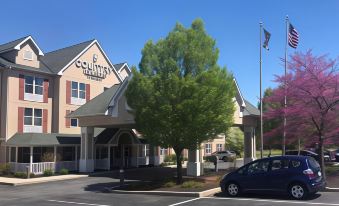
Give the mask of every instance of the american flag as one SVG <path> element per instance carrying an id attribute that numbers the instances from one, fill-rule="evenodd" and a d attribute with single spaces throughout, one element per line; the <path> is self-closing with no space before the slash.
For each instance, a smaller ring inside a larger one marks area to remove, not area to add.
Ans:
<path id="1" fill-rule="evenodd" d="M 299 35 L 297 31 L 293 26 L 292 24 L 289 24 L 288 42 L 289 46 L 293 48 L 296 48 L 298 44 L 299 40 Z"/>

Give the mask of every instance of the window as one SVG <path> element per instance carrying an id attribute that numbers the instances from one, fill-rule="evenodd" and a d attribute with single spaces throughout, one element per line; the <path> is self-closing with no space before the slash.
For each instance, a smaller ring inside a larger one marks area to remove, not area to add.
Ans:
<path id="1" fill-rule="evenodd" d="M 57 150 L 57 161 L 74 161 L 75 159 L 75 147 L 73 146 L 66 146 L 62 147 L 58 147 Z"/>
<path id="2" fill-rule="evenodd" d="M 18 163 L 29 163 L 30 161 L 30 148 L 28 147 L 18 147 Z"/>
<path id="3" fill-rule="evenodd" d="M 43 95 L 43 79 L 41 78 L 29 76 L 25 76 L 25 93 L 40 95 Z"/>
<path id="4" fill-rule="evenodd" d="M 85 99 L 86 97 L 86 87 L 84 83 L 80 83 L 72 81 L 71 86 L 72 93 L 72 97 L 75 98 Z"/>
<path id="5" fill-rule="evenodd" d="M 211 144 L 209 143 L 210 144 L 205 144 L 205 153 L 207 154 L 211 154 L 212 149 L 211 148 Z"/>
<path id="6" fill-rule="evenodd" d="M 71 127 L 78 127 L 78 119 L 72 118 L 71 117 L 70 122 Z"/>
<path id="7" fill-rule="evenodd" d="M 33 126 L 42 126 L 42 109 L 25 108 L 24 113 L 24 125 Z"/>
<path id="8" fill-rule="evenodd" d="M 166 148 L 160 148 L 160 155 L 167 155 L 168 153 L 168 149 Z"/>
<path id="9" fill-rule="evenodd" d="M 272 171 L 277 170 L 284 169 L 288 169 L 289 165 L 289 160 L 273 160 L 272 163 L 271 169 Z"/>
<path id="10" fill-rule="evenodd" d="M 217 146 L 217 151 L 222 151 L 223 149 L 223 144 L 219 144 L 215 145 Z"/>
<path id="11" fill-rule="evenodd" d="M 301 164 L 301 162 L 297 160 L 292 160 L 291 163 L 292 167 L 295 168 L 299 167 Z"/>
<path id="12" fill-rule="evenodd" d="M 25 52 L 24 50 L 23 57 L 26 61 L 27 60 L 33 60 L 33 52 L 28 50 L 26 50 Z"/>
<path id="13" fill-rule="evenodd" d="M 269 161 L 270 160 L 266 160 L 262 161 L 258 161 L 253 163 L 248 166 L 248 174 L 254 174 L 263 173 L 268 171 Z"/>

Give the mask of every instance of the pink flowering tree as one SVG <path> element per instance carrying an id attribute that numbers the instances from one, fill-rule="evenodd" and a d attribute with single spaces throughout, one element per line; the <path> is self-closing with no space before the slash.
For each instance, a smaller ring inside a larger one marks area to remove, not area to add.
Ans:
<path id="1" fill-rule="evenodd" d="M 335 61 L 329 59 L 325 56 L 314 56 L 309 50 L 306 54 L 300 53 L 296 53 L 291 56 L 290 62 L 288 62 L 288 75 L 276 76 L 275 80 L 279 86 L 273 90 L 272 94 L 263 101 L 270 105 L 265 112 L 264 117 L 266 121 L 275 120 L 279 120 L 277 126 L 264 134 L 265 138 L 271 138 L 282 135 L 283 131 L 283 119 L 285 114 L 287 120 L 287 124 L 285 129 L 286 133 L 286 143 L 289 144 L 295 143 L 300 138 L 304 145 L 318 145 L 322 172 L 325 179 L 324 160 L 324 145 L 339 143 L 339 74 L 335 66 Z M 285 93 L 287 98 L 287 107 L 284 109 L 284 99 Z M 286 81 L 286 89 L 284 86 Z"/>

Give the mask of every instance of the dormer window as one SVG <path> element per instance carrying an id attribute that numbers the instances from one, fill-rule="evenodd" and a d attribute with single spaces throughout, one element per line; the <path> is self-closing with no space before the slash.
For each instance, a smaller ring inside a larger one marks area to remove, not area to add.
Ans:
<path id="1" fill-rule="evenodd" d="M 33 52 L 28 50 L 24 51 L 23 55 L 25 56 L 23 58 L 26 60 L 32 61 L 33 59 Z"/>

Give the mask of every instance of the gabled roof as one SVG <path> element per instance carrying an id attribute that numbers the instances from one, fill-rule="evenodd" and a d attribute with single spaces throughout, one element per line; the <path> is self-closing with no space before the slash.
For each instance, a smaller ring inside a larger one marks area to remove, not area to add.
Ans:
<path id="1" fill-rule="evenodd" d="M 245 101 L 246 107 L 244 107 L 244 116 L 250 116 L 248 115 L 256 116 L 260 116 L 260 112 L 258 108 L 257 108 L 249 102 L 246 99 Z"/>
<path id="2" fill-rule="evenodd" d="M 111 101 L 111 100 L 118 90 L 118 89 L 121 85 L 115 84 L 117 85 L 114 85 L 85 104 L 83 105 L 67 116 L 69 118 L 76 118 L 86 116 L 105 115 Z"/>
<path id="3" fill-rule="evenodd" d="M 23 70 L 34 72 L 46 74 L 54 74 L 49 68 L 42 64 L 41 63 L 39 68 L 37 68 L 24 65 L 17 64 L 10 62 L 7 60 L 1 57 L 0 58 L 0 65 L 9 68 L 14 68 L 18 69 Z"/>
<path id="4" fill-rule="evenodd" d="M 38 50 L 40 56 L 43 56 L 44 54 L 37 44 L 36 44 L 34 40 L 31 36 L 27 36 L 22 38 L 0 45 L 0 53 L 1 53 L 13 50 L 20 50 L 21 46 L 21 45 L 30 40 Z"/>
<path id="5" fill-rule="evenodd" d="M 88 47 L 90 47 L 90 45 L 92 45 L 95 40 L 93 40 L 95 39 L 84 42 L 71 46 L 46 53 L 45 56 L 40 58 L 40 60 L 50 68 L 53 72 L 57 74 L 76 57 L 83 51 Z"/>

